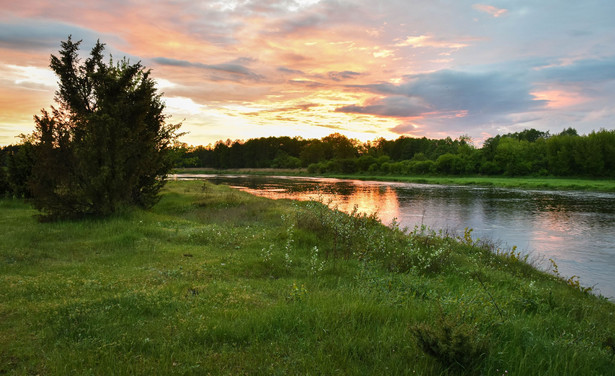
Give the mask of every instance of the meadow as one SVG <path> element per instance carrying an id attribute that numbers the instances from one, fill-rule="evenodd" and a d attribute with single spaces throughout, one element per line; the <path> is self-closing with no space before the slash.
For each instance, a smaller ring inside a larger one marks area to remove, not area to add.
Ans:
<path id="1" fill-rule="evenodd" d="M 423 228 L 405 229 L 382 226 L 374 216 L 341 213 L 323 202 L 272 201 L 221 186 L 195 181 L 169 182 L 159 203 L 150 210 L 129 209 L 105 219 L 40 223 L 30 205 L 11 199 L 0 199 L 0 374 L 160 375 L 323 374 L 358 375 L 374 374 L 447 375 L 615 375 L 615 305 L 574 280 L 560 278 L 555 263 L 549 271 L 539 271 L 515 249 L 500 249 L 490 242 L 474 239 L 470 228 L 456 234 Z"/>

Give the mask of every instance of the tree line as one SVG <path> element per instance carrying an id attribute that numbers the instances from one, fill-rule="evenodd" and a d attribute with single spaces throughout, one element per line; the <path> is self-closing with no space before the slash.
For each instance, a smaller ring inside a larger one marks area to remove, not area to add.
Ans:
<path id="1" fill-rule="evenodd" d="M 174 149 L 176 156 L 176 167 L 195 167 L 221 169 L 252 168 L 282 168 L 287 169 L 306 168 L 311 173 L 352 173 L 404 175 L 433 174 L 437 175 L 548 176 L 615 177 L 615 131 L 601 130 L 582 136 L 572 127 L 554 135 L 534 129 L 528 129 L 518 132 L 495 136 L 486 140 L 480 148 L 474 146 L 469 137 L 463 136 L 456 139 L 447 138 L 443 139 L 414 138 L 402 136 L 395 140 L 380 139 L 363 143 L 336 133 L 320 139 L 305 139 L 298 137 L 271 137 L 250 139 L 246 141 L 236 140 L 217 141 L 214 145 L 196 146 L 181 145 Z"/>
<path id="2" fill-rule="evenodd" d="M 480 148 L 474 146 L 468 137 L 437 139 L 402 137 L 392 140 L 381 139 L 363 143 L 336 133 L 320 139 L 304 139 L 300 137 L 265 137 L 246 140 L 218 141 L 214 145 L 200 146 L 177 145 L 169 149 L 176 168 L 189 167 L 223 169 L 254 168 L 292 169 L 306 168 L 309 173 L 321 174 L 325 173 L 395 175 L 475 175 L 498 176 L 541 176 L 615 178 L 615 131 L 605 130 L 596 131 L 580 136 L 575 129 L 569 128 L 555 135 L 533 129 L 488 138 Z M 31 193 L 31 178 L 36 159 L 36 144 L 27 140 L 19 144 L 0 147 L 0 193 L 20 197 L 28 197 Z"/>
<path id="3" fill-rule="evenodd" d="M 575 129 L 569 128 L 555 135 L 533 129 L 488 138 L 480 148 L 474 146 L 468 137 L 437 139 L 402 137 L 392 140 L 381 139 L 363 143 L 336 133 L 320 139 L 304 139 L 300 137 L 265 137 L 246 140 L 220 141 L 208 146 L 189 146 L 185 144 L 178 144 L 169 149 L 176 168 L 188 167 L 222 169 L 257 168 L 290 169 L 306 168 L 309 173 L 322 174 L 330 173 L 349 174 L 404 175 L 475 175 L 498 176 L 543 176 L 609 178 L 615 178 L 615 131 L 605 130 L 596 131 L 580 136 Z M 21 143 L 0 148 L 0 193 L 20 197 L 31 196 L 32 174 L 36 159 L 35 143 L 26 140 Z"/>

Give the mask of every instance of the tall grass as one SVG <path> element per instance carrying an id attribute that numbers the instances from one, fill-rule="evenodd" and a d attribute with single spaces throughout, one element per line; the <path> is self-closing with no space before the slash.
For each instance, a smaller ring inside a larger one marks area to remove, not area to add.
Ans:
<path id="1" fill-rule="evenodd" d="M 418 229 L 409 232 L 383 226 L 375 218 L 356 213 L 344 214 L 321 202 L 271 201 L 219 186 L 194 182 L 169 183 L 161 202 L 150 211 L 131 210 L 103 220 L 38 224 L 31 208 L 13 199 L 0 202 L 0 374 L 149 374 L 361 374 L 461 374 L 512 375 L 613 374 L 615 325 L 613 304 L 573 286 L 557 276 L 535 270 L 512 252 L 500 251 L 472 239 L 470 230 L 459 236 Z"/>

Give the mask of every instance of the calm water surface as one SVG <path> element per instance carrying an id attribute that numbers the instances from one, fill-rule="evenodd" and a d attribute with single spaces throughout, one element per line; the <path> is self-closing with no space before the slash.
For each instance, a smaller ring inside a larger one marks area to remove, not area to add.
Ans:
<path id="1" fill-rule="evenodd" d="M 217 184 L 226 184 L 257 195 L 276 199 L 285 198 L 303 200 L 316 199 L 331 200 L 340 210 L 351 211 L 356 204 L 361 212 L 371 213 L 376 212 L 383 223 L 388 224 L 395 218 L 402 226 L 411 229 L 417 226 L 425 225 L 433 229 L 446 229 L 462 233 L 465 226 L 473 229 L 472 238 L 488 239 L 500 243 L 503 248 L 515 246 L 537 260 L 544 269 L 550 268 L 549 257 L 558 263 L 560 273 L 567 277 L 578 275 L 583 286 L 595 286 L 595 291 L 613 300 L 615 296 L 615 194 L 610 193 L 545 191 L 417 184 L 405 183 L 373 182 L 319 178 L 192 175 L 192 178 L 205 179 Z"/>

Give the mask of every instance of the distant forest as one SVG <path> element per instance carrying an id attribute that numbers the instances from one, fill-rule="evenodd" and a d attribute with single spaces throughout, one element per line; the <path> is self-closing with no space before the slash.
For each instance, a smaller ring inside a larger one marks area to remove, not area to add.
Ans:
<path id="1" fill-rule="evenodd" d="M 468 137 L 437 139 L 401 137 L 395 140 L 380 139 L 363 143 L 336 133 L 320 139 L 305 139 L 298 137 L 271 137 L 231 141 L 220 141 L 210 146 L 190 146 L 183 144 L 174 146 L 175 166 L 179 168 L 188 167 L 222 169 L 257 168 L 292 169 L 306 168 L 309 173 L 318 174 L 431 175 L 542 176 L 607 178 L 615 178 L 615 131 L 603 130 L 593 132 L 587 135 L 579 135 L 575 129 L 569 128 L 556 135 L 532 129 L 497 136 L 487 139 L 480 148 L 476 148 Z M 0 196 L 5 192 L 17 196 L 28 196 L 28 181 L 34 161 L 33 151 L 35 146 L 30 141 L 0 148 Z"/>
<path id="2" fill-rule="evenodd" d="M 177 167 L 196 167 L 220 169 L 255 168 L 281 168 L 285 169 L 306 168 L 311 173 L 418 175 L 426 174 L 449 175 L 561 176 L 604 177 L 615 177 L 615 131 L 602 130 L 585 135 L 579 135 L 575 129 L 569 128 L 556 135 L 534 129 L 492 137 L 486 140 L 481 148 L 474 147 L 468 137 L 437 139 L 401 137 L 395 140 L 380 139 L 372 142 L 362 143 L 336 133 L 320 139 L 310 139 L 283 137 L 273 137 L 250 139 L 246 141 L 219 141 L 213 145 L 196 147 L 184 145 L 177 147 Z"/>

